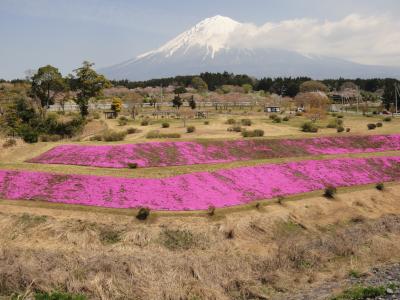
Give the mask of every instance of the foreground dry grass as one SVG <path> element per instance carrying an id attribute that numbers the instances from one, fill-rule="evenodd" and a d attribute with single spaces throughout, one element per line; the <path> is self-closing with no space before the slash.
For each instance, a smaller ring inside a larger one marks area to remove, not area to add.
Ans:
<path id="1" fill-rule="evenodd" d="M 181 215 L 172 213 L 154 215 L 149 221 L 140 222 L 130 215 L 114 214 L 112 210 L 66 210 L 56 205 L 47 207 L 15 205 L 19 202 L 0 201 L 0 292 L 2 296 L 29 290 L 58 290 L 84 294 L 94 299 L 295 299 L 303 291 L 333 280 L 339 281 L 348 276 L 350 270 L 363 271 L 371 266 L 400 259 L 400 184 L 391 184 L 382 192 L 370 187 L 341 191 L 333 201 L 313 194 L 299 201 L 287 201 L 258 208 L 254 206 L 235 211 L 219 211 L 212 217 L 202 214 Z M 327 295 L 320 294 L 313 299 L 324 299 Z"/>

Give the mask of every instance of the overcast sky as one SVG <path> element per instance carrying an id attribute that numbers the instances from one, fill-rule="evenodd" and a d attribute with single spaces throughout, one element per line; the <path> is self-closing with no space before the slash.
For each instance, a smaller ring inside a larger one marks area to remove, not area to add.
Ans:
<path id="1" fill-rule="evenodd" d="M 400 28 L 399 24 L 400 0 L 394 0 L 341 0 L 211 0 L 194 1 L 162 0 L 111 0 L 0 0 L 0 78 L 10 79 L 24 76 L 24 71 L 48 64 L 56 66 L 65 74 L 70 72 L 85 60 L 95 62 L 97 67 L 108 66 L 132 58 L 137 55 L 157 47 L 204 19 L 218 14 L 226 16 L 248 25 L 249 30 L 256 30 L 260 37 L 274 38 L 277 47 L 289 47 L 307 53 L 317 53 L 319 48 L 322 54 L 343 56 L 354 61 L 372 64 L 400 65 Z M 271 26 L 275 27 L 274 31 L 268 30 Z"/>

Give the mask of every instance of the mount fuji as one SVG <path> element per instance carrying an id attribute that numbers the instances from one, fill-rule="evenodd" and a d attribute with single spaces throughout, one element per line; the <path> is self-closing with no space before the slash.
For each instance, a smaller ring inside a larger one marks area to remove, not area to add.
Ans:
<path id="1" fill-rule="evenodd" d="M 320 55 L 303 54 L 301 52 L 273 47 L 250 47 L 240 43 L 243 34 L 248 35 L 252 33 L 243 30 L 244 24 L 220 15 L 205 19 L 187 31 L 182 33 L 159 48 L 140 55 L 132 59 L 113 66 L 100 69 L 99 72 L 111 79 L 145 80 L 180 75 L 193 75 L 205 72 L 222 72 L 226 71 L 236 73 L 246 74 L 257 77 L 300 76 L 307 76 L 317 79 L 343 77 L 347 78 L 400 77 L 400 67 L 379 66 L 365 65 L 353 62 L 337 57 L 331 57 Z"/>

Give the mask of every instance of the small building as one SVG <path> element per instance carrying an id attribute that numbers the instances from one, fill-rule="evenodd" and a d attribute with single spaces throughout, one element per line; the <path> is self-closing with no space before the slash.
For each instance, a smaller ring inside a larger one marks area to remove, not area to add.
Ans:
<path id="1" fill-rule="evenodd" d="M 265 107 L 264 108 L 264 112 L 269 113 L 279 113 L 281 111 L 279 106 L 267 106 Z"/>
<path id="2" fill-rule="evenodd" d="M 106 119 L 116 119 L 117 117 L 117 112 L 113 111 L 104 111 L 105 120 Z"/>

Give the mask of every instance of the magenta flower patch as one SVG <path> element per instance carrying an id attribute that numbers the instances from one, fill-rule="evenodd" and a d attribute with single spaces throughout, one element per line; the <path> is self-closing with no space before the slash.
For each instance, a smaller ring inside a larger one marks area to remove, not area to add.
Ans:
<path id="1" fill-rule="evenodd" d="M 400 150 L 400 135 L 378 135 L 374 136 L 362 136 L 330 137 L 299 139 L 259 139 L 251 140 L 187 142 L 155 142 L 135 144 L 93 146 L 69 145 L 58 146 L 29 161 L 35 163 L 77 165 L 116 168 L 127 168 L 129 163 L 136 163 L 140 167 L 153 167 L 215 163 L 285 157 L 297 157 L 301 156 L 358 153 Z"/>
<path id="2" fill-rule="evenodd" d="M 248 203 L 252 201 L 322 189 L 329 185 L 334 185 L 339 187 L 400 180 L 400 157 L 375 157 L 373 158 L 347 158 L 323 160 L 313 160 L 276 164 L 267 164 L 256 166 L 221 170 L 213 172 L 204 172 L 194 173 L 165 178 L 152 179 L 140 178 L 119 178 L 84 175 L 65 175 L 36 172 L 0 170 L 0 198 L 7 199 L 43 200 L 44 201 L 118 208 L 131 208 L 144 206 L 156 210 L 197 210 L 206 209 L 210 206 L 225 207 Z"/>

